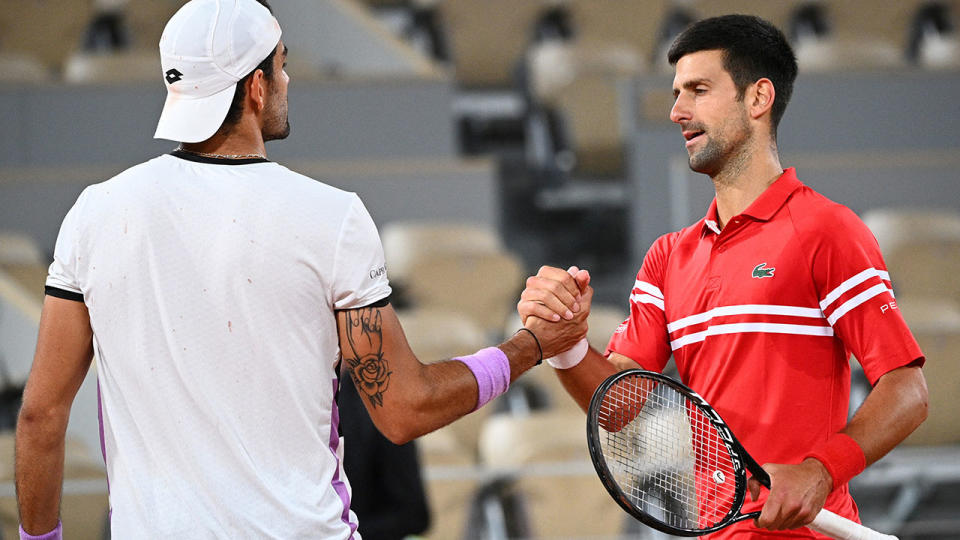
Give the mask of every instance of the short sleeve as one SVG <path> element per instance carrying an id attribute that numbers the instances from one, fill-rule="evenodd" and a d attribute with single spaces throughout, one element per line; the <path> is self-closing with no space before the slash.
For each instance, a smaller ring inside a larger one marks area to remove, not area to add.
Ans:
<path id="1" fill-rule="evenodd" d="M 841 207 L 823 220 L 832 222 L 833 226 L 819 229 L 830 231 L 819 235 L 814 241 L 813 276 L 820 300 L 820 307 L 836 335 L 859 361 L 869 381 L 874 384 L 885 373 L 918 360 L 923 361 L 923 356 L 897 305 L 891 280 L 875 237 L 862 221 L 849 209 Z"/>
<path id="2" fill-rule="evenodd" d="M 645 369 L 653 371 L 662 371 L 670 357 L 671 353 L 666 325 L 664 286 L 664 278 L 671 240 L 676 233 L 659 238 L 649 250 L 638 273 L 629 298 L 630 310 L 630 317 L 616 329 L 607 347 L 606 354 L 614 352 L 632 359 Z"/>
<path id="3" fill-rule="evenodd" d="M 359 308 L 372 304 L 389 296 L 391 292 L 387 276 L 382 246 L 375 224 L 360 199 L 355 195 L 342 223 L 335 254 L 333 288 L 333 306 L 338 310 Z"/>
<path id="4" fill-rule="evenodd" d="M 55 246 L 54 259 L 49 268 L 46 283 L 47 287 L 81 295 L 83 294 L 80 278 L 79 266 L 82 256 L 80 249 L 82 235 L 81 218 L 86 201 L 89 196 L 90 188 L 86 188 L 81 194 L 62 222 Z"/>

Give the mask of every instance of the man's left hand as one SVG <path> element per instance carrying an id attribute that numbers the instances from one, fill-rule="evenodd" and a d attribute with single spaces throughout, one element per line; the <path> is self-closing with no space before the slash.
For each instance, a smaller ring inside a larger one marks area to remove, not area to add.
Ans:
<path id="1" fill-rule="evenodd" d="M 814 519 L 822 508 L 832 488 L 833 481 L 829 473 L 820 461 L 813 458 L 808 458 L 801 463 L 793 465 L 773 464 L 764 464 L 763 469 L 769 474 L 771 481 L 770 492 L 759 517 L 755 521 L 756 527 L 771 530 L 795 529 L 808 525 Z M 750 477 L 748 485 L 753 500 L 757 500 L 762 486 L 756 479 Z"/>

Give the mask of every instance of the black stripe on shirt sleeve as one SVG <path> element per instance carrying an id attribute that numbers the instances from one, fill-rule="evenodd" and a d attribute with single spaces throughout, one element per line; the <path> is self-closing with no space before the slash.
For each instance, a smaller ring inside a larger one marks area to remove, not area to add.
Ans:
<path id="1" fill-rule="evenodd" d="M 385 307 L 390 304 L 390 294 L 382 299 L 363 307 L 376 308 L 381 308 Z"/>
<path id="2" fill-rule="evenodd" d="M 50 296 L 80 302 L 84 302 L 84 298 L 82 294 L 50 286 L 45 286 L 45 294 Z"/>
<path id="3" fill-rule="evenodd" d="M 390 295 L 389 295 L 379 300 L 367 305 L 354 308 L 338 309 L 334 311 L 343 311 L 355 309 L 374 308 L 381 308 L 385 307 L 390 304 Z"/>

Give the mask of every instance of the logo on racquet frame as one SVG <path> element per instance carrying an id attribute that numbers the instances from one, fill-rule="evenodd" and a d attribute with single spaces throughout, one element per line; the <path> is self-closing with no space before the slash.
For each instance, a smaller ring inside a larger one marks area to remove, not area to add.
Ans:
<path id="1" fill-rule="evenodd" d="M 689 397 L 694 401 L 704 406 L 700 410 L 712 420 L 717 431 L 728 450 L 730 454 L 731 462 L 735 472 L 741 471 L 744 467 L 741 456 L 738 454 L 735 439 L 732 432 L 719 415 L 700 395 L 689 389 Z M 719 469 L 714 475 L 714 480 L 717 480 L 717 474 L 724 475 Z M 723 484 L 722 480 L 716 483 Z"/>

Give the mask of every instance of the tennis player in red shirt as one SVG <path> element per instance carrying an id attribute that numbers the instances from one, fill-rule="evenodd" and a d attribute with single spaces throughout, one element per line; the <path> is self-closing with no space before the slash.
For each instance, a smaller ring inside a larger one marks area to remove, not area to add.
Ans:
<path id="1" fill-rule="evenodd" d="M 710 536 L 714 538 L 772 537 L 821 538 L 804 526 L 823 508 L 857 521 L 859 512 L 848 490 L 848 481 L 903 440 L 927 417 L 927 391 L 921 368 L 925 359 L 897 307 L 889 276 L 874 236 L 852 211 L 821 196 L 799 181 L 795 169 L 780 166 L 776 129 L 785 110 L 797 72 L 796 58 L 781 31 L 757 17 L 733 15 L 699 21 L 677 37 L 668 54 L 674 68 L 672 121 L 680 126 L 692 170 L 710 176 L 717 194 L 705 217 L 689 227 L 660 237 L 648 251 L 630 296 L 630 317 L 616 329 L 603 355 L 583 342 L 550 361 L 568 392 L 585 409 L 598 383 L 616 371 L 637 367 L 660 372 L 672 354 L 682 380 L 710 402 L 772 478 L 769 493 L 751 479 L 752 500 L 742 511 L 763 510 L 758 520 L 738 523 Z M 517 309 L 522 316 L 558 320 L 579 310 L 577 295 L 590 279 L 585 270 L 544 267 L 528 283 Z M 858 359 L 874 389 L 848 424 L 851 353 Z"/>

